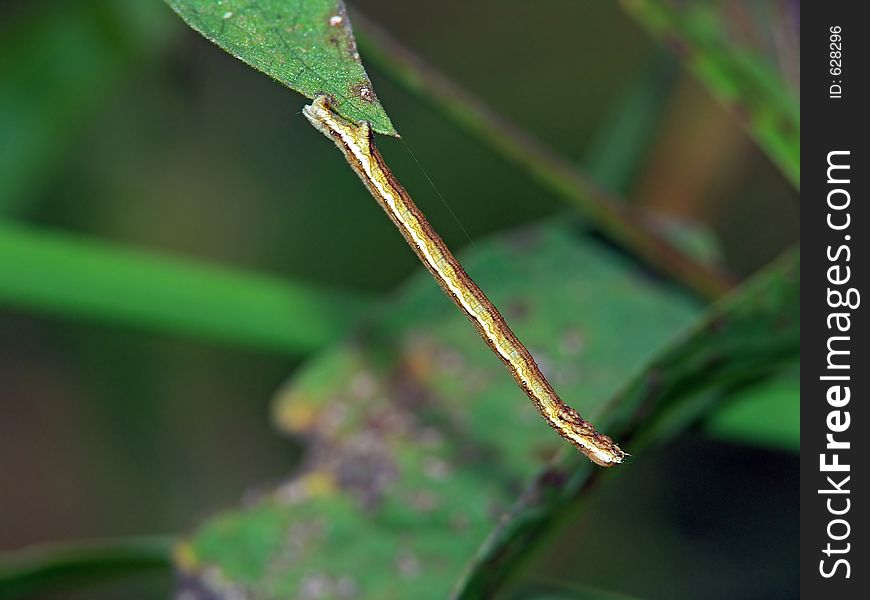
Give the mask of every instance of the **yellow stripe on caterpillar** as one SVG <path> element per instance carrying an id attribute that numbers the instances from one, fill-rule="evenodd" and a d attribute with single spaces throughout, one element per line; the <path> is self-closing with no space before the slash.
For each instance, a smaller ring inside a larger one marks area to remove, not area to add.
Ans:
<path id="1" fill-rule="evenodd" d="M 512 331 L 496 308 L 468 275 L 388 168 L 373 142 L 371 131 L 367 123 L 356 125 L 342 118 L 331 109 L 327 96 L 320 96 L 303 109 L 303 113 L 317 130 L 332 139 L 372 195 L 399 229 L 405 239 L 445 292 L 471 321 L 481 336 L 506 365 L 514 378 L 547 422 L 562 436 L 598 465 L 609 467 L 623 462 L 627 455 L 608 437 L 600 433 L 576 411 L 562 401 L 542 373 L 529 352 Z"/>

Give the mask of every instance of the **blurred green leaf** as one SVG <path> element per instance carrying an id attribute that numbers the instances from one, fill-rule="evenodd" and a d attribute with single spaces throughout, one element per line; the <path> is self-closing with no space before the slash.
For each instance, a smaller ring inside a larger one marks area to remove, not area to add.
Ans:
<path id="1" fill-rule="evenodd" d="M 668 239 L 678 249 L 701 263 L 715 265 L 725 263 L 720 242 L 716 234 L 709 227 L 701 223 L 662 213 L 652 213 L 649 217 L 650 221 L 658 231 Z"/>
<path id="2" fill-rule="evenodd" d="M 227 512 L 208 522 L 183 547 L 178 564 L 188 576 L 184 585 L 204 586 L 219 597 L 230 597 L 233 589 L 253 598 L 300 597 L 320 591 L 324 597 L 395 598 L 445 598 L 464 562 L 543 460 L 565 444 L 542 420 L 501 364 L 428 276 L 422 269 L 395 301 L 383 306 L 378 319 L 360 331 L 357 341 L 316 358 L 279 393 L 274 406 L 277 425 L 310 441 L 308 469 L 245 510 Z M 580 238 L 563 224 L 550 223 L 477 244 L 463 261 L 529 347 L 562 396 L 594 421 L 629 372 L 638 371 L 670 337 L 693 320 L 697 306 L 674 288 L 650 277 L 601 245 Z"/>
<path id="3" fill-rule="evenodd" d="M 799 357 L 800 341 L 799 263 L 797 253 L 790 253 L 764 273 L 716 305 L 687 335 L 645 368 L 609 404 L 595 423 L 623 443 L 623 447 L 636 454 L 651 446 L 671 439 L 711 410 L 735 398 L 734 391 L 776 375 Z M 457 599 L 489 597 L 517 572 L 521 562 L 533 552 L 552 526 L 596 480 L 616 475 L 594 468 L 574 453 L 563 450 L 523 494 L 480 549 L 457 587 Z M 782 408 L 791 413 L 799 412 L 799 396 L 792 396 Z M 631 461 L 617 470 L 623 473 L 631 469 Z"/>
<path id="4" fill-rule="evenodd" d="M 353 293 L 282 280 L 128 249 L 79 237 L 0 222 L 0 305 L 32 311 L 76 317 L 216 340 L 232 344 L 295 354 L 304 354 L 323 347 L 341 336 L 369 305 L 368 299 Z"/>
<path id="5" fill-rule="evenodd" d="M 171 568 L 171 538 L 158 536 L 42 544 L 0 554 L 0 599 L 31 597 L 35 594 L 65 589 L 99 581 L 146 571 L 162 570 L 167 571 Z"/>
<path id="6" fill-rule="evenodd" d="M 706 1 L 700 2 L 677 2 L 665 0 L 623 0 L 622 5 L 639 23 L 658 39 L 674 49 L 679 57 L 716 98 L 737 115 L 757 142 L 795 187 L 800 188 L 800 116 L 799 99 L 791 92 L 783 79 L 761 53 L 739 42 L 726 31 L 727 18 L 724 8 L 728 3 Z"/>
<path id="7" fill-rule="evenodd" d="M 333 96 L 337 112 L 353 122 L 368 121 L 376 132 L 397 136 L 396 131 L 377 98 L 360 59 L 344 4 L 339 0 L 201 0 L 166 0 L 169 5 L 194 29 L 229 53 L 310 99 L 324 93 Z"/>
<path id="8" fill-rule="evenodd" d="M 797 409 L 800 396 L 799 370 L 797 363 L 784 371 L 782 375 L 743 390 L 736 390 L 726 405 L 712 414 L 704 423 L 704 429 L 713 436 L 727 440 L 759 446 L 798 452 L 800 448 L 800 413 Z"/>
<path id="9" fill-rule="evenodd" d="M 131 64 L 155 51 L 167 37 L 169 23 L 153 3 L 136 0 L 96 0 L 92 2 L 70 1 L 29 8 L 20 16 L 3 23 L 0 29 L 0 132 L 0 214 L 17 213 L 40 184 L 48 180 L 48 171 L 65 153 L 78 129 L 130 70 Z"/>

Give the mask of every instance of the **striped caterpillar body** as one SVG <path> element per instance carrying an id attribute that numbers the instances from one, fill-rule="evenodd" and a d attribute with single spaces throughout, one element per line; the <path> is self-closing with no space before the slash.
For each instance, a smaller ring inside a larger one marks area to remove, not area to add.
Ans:
<path id="1" fill-rule="evenodd" d="M 388 168 L 373 142 L 371 130 L 367 123 L 356 125 L 337 115 L 330 107 L 328 96 L 320 96 L 303 109 L 303 113 L 315 128 L 334 141 L 356 173 L 402 234 L 408 243 L 444 291 L 473 324 L 482 338 L 505 364 L 514 378 L 544 418 L 555 430 L 596 464 L 607 467 L 622 463 L 627 455 L 608 437 L 600 433 L 575 410 L 562 401 L 542 373 L 527 349 L 517 338 L 497 309 L 468 275 Z"/>

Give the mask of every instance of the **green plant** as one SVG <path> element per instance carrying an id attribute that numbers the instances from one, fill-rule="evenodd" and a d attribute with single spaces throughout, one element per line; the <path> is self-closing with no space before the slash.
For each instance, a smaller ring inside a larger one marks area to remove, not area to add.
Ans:
<path id="1" fill-rule="evenodd" d="M 45 548 L 0 557 L 0 598 L 169 564 L 170 544 L 182 584 L 222 597 L 283 598 L 318 593 L 323 597 L 409 598 L 543 596 L 544 585 L 524 591 L 519 575 L 563 521 L 580 513 L 595 485 L 611 485 L 621 474 L 601 472 L 559 442 L 534 416 L 509 379 L 424 273 L 415 274 L 392 298 L 191 261 L 9 222 L 0 224 L 0 302 L 18 310 L 125 326 L 308 359 L 273 400 L 273 421 L 280 431 L 307 440 L 312 458 L 297 475 L 267 491 L 243 508 L 221 512 L 178 540 L 136 539 L 97 547 Z M 797 450 L 798 422 L 789 417 L 773 432 L 763 424 L 771 414 L 795 415 L 794 374 L 799 348 L 798 257 L 793 250 L 741 286 L 694 248 L 715 246 L 702 234 L 684 227 L 676 234 L 654 227 L 626 201 L 595 183 L 600 176 L 625 190 L 661 116 L 659 104 L 640 86 L 616 112 L 613 129 L 633 153 L 612 152 L 610 162 L 582 171 L 387 36 L 377 25 L 333 0 L 294 2 L 287 0 L 168 0 L 168 4 L 193 28 L 240 59 L 307 97 L 330 93 L 344 118 L 369 121 L 380 134 L 398 134 L 361 63 L 351 20 L 365 61 L 398 85 L 578 214 L 583 226 L 554 217 L 476 243 L 461 254 L 472 276 L 487 290 L 578 407 L 637 455 L 664 444 L 696 424 L 720 438 Z M 682 39 L 690 68 L 719 100 L 744 107 L 745 127 L 795 187 L 799 186 L 799 115 L 797 99 L 760 57 L 731 43 L 710 23 L 716 8 L 708 4 L 680 17 L 668 2 L 624 2 L 627 12 L 662 40 Z M 21 206 L 28 174 L 16 162 L 0 162 L 0 173 L 13 172 L 9 205 Z M 577 589 L 546 588 L 547 597 L 606 598 L 618 595 L 585 586 Z M 59 123 L 88 104 L 85 97 L 52 121 Z M 33 173 L 49 160 L 34 149 Z M 114 63 L 101 72 L 109 81 L 118 68 Z M 329 171 L 345 169 L 336 155 Z"/>

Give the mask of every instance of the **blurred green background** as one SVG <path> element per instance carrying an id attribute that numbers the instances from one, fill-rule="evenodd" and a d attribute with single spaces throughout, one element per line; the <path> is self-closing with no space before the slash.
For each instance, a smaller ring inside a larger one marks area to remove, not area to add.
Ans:
<path id="1" fill-rule="evenodd" d="M 298 113 L 304 100 L 200 38 L 161 2 L 140 0 L 37 0 L 0 4 L 0 227 L 0 278 L 22 277 L 11 262 L 23 232 L 88 239 L 312 285 L 359 304 L 395 298 L 397 287 L 421 266 L 334 151 Z M 316 350 L 296 351 L 263 335 L 235 344 L 231 335 L 198 336 L 171 322 L 157 329 L 105 314 L 23 302 L 0 297 L 0 552 L 47 541 L 190 532 L 214 511 L 236 505 L 247 492 L 281 482 L 298 464 L 302 444 L 277 434 L 268 419 L 273 392 Z M 565 157 L 667 231 L 676 231 L 741 279 L 798 241 L 798 193 L 701 83 L 679 65 L 677 54 L 648 35 L 616 3 L 591 1 L 398 3 L 372 0 L 354 4 L 408 47 Z M 601 490 L 532 563 L 518 585 L 562 585 L 548 597 L 570 597 L 571 582 L 656 598 L 797 598 L 797 457 L 794 444 L 740 444 L 733 435 L 694 431 L 636 460 L 634 468 Z M 362 54 L 376 91 L 404 139 L 378 142 L 388 162 L 451 248 L 470 250 L 485 237 L 546 218 L 582 224 L 582 216 L 388 79 Z M 789 47 L 794 3 L 717 2 L 722 18 L 771 61 L 794 92 L 798 57 Z M 172 573 L 158 568 L 138 576 L 40 597 L 158 598 L 171 594 Z M 619 555 L 601 564 L 576 556 L 575 539 L 611 538 Z M 772 424 L 796 419 L 796 388 L 788 382 L 770 390 L 792 402 L 795 413 L 766 415 Z M 103 283 L 106 295 L 119 294 L 136 274 L 117 270 Z M 341 315 L 326 336 L 350 335 L 353 317 Z M 427 179 L 427 172 L 456 215 L 456 220 Z M 228 313 L 227 320 L 256 316 Z"/>

